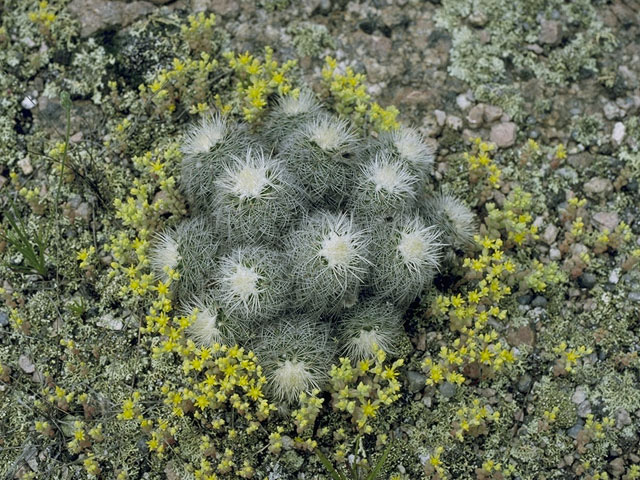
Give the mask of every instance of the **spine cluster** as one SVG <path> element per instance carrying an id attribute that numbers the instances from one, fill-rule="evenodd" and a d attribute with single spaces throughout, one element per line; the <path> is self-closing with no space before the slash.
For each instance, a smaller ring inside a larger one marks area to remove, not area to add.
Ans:
<path id="1" fill-rule="evenodd" d="M 288 404 L 296 401 L 299 394 L 321 386 L 335 352 L 361 359 L 371 357 L 377 348 L 392 353 L 403 333 L 402 314 L 430 283 L 437 272 L 446 247 L 464 248 L 473 234 L 473 217 L 468 208 L 449 194 L 430 195 L 429 177 L 435 153 L 415 130 L 403 128 L 375 139 L 362 137 L 353 126 L 323 109 L 311 92 L 303 92 L 297 97 L 283 97 L 273 108 L 259 132 L 217 114 L 203 120 L 184 137 L 181 185 L 192 211 L 191 218 L 156 237 L 152 265 L 160 277 L 172 269 L 180 273 L 173 292 L 186 312 L 195 314 L 188 333 L 201 345 L 242 343 L 256 351 L 266 371 L 273 397 Z"/>

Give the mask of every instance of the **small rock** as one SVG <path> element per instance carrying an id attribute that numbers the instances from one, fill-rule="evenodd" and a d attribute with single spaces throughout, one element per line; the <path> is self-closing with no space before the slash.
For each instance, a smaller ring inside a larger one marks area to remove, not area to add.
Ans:
<path id="1" fill-rule="evenodd" d="M 583 288 L 590 289 L 594 287 L 596 283 L 596 277 L 593 273 L 586 272 L 581 275 L 578 279 L 578 281 L 579 285 Z"/>
<path id="2" fill-rule="evenodd" d="M 18 364 L 20 367 L 25 373 L 30 374 L 34 372 L 35 370 L 35 366 L 32 361 L 29 357 L 23 354 L 19 357 Z"/>
<path id="3" fill-rule="evenodd" d="M 625 125 L 621 122 L 616 122 L 613 129 L 612 133 L 611 138 L 613 145 L 617 147 L 621 145 L 624 139 L 626 131 Z"/>
<path id="4" fill-rule="evenodd" d="M 23 158 L 17 162 L 19 167 L 20 167 L 24 174 L 27 175 L 31 174 L 33 172 L 33 168 L 30 162 L 30 161 L 29 157 L 25 157 Z"/>
<path id="5" fill-rule="evenodd" d="M 33 109 L 37 104 L 38 103 L 36 98 L 32 96 L 28 95 L 24 97 L 25 98 L 21 101 L 21 105 L 24 109 L 29 110 Z"/>
<path id="6" fill-rule="evenodd" d="M 445 125 L 446 118 L 447 116 L 445 112 L 441 110 L 436 109 L 433 113 L 439 126 L 441 126 L 441 127 Z"/>
<path id="7" fill-rule="evenodd" d="M 608 279 L 609 283 L 613 284 L 617 284 L 619 282 L 620 276 L 620 270 L 619 268 L 615 268 L 615 269 L 611 271 Z"/>
<path id="8" fill-rule="evenodd" d="M 556 261 L 561 259 L 562 255 L 561 251 L 557 248 L 551 248 L 549 251 L 549 256 L 550 260 Z"/>
<path id="9" fill-rule="evenodd" d="M 111 313 L 103 315 L 100 319 L 97 320 L 96 325 L 105 328 L 112 330 L 119 331 L 117 330 L 122 330 L 123 326 L 123 322 L 119 319 L 115 319 Z"/>
<path id="10" fill-rule="evenodd" d="M 500 148 L 504 148 L 512 146 L 515 142 L 516 134 L 516 124 L 512 122 L 505 122 L 492 126 L 490 134 L 490 140 L 494 143 Z"/>
<path id="11" fill-rule="evenodd" d="M 452 115 L 448 115 L 446 119 L 446 125 L 452 129 L 455 130 L 459 130 L 462 128 L 463 124 L 462 120 L 460 117 Z"/>
<path id="12" fill-rule="evenodd" d="M 518 296 L 516 299 L 517 303 L 521 305 L 528 305 L 531 301 L 533 297 L 531 296 L 533 295 L 525 294 L 524 295 Z"/>
<path id="13" fill-rule="evenodd" d="M 629 292 L 628 297 L 627 297 L 629 301 L 636 302 L 640 302 L 640 292 L 635 292 L 634 290 L 633 292 Z"/>
<path id="14" fill-rule="evenodd" d="M 531 304 L 533 307 L 542 308 L 546 306 L 547 304 L 547 299 L 543 296 L 538 295 L 534 298 Z"/>
<path id="15" fill-rule="evenodd" d="M 587 399 L 587 395 L 586 388 L 582 386 L 577 386 L 574 392 L 574 393 L 571 398 L 572 402 L 576 404 L 580 404 L 586 400 Z"/>
<path id="16" fill-rule="evenodd" d="M 468 20 L 471 25 L 475 27 L 482 27 L 487 24 L 488 19 L 487 15 L 483 12 L 479 11 L 476 11 L 469 15 Z"/>
<path id="17" fill-rule="evenodd" d="M 470 108 L 472 104 L 472 103 L 467 94 L 461 94 L 456 97 L 456 103 L 460 109 L 460 110 L 464 111 Z"/>
<path id="18" fill-rule="evenodd" d="M 484 108 L 484 121 L 487 123 L 492 123 L 498 120 L 502 115 L 503 111 L 500 107 L 491 105 L 486 105 Z"/>
<path id="19" fill-rule="evenodd" d="M 411 370 L 407 372 L 407 377 L 409 390 L 413 393 L 416 393 L 420 391 L 425 387 L 426 383 L 426 376 L 419 372 Z"/>
<path id="20" fill-rule="evenodd" d="M 584 184 L 583 188 L 586 193 L 597 194 L 608 192 L 611 192 L 613 189 L 613 185 L 611 181 L 607 179 L 599 177 L 594 177 Z"/>
<path id="21" fill-rule="evenodd" d="M 613 102 L 608 102 L 603 106 L 603 111 L 605 116 L 608 120 L 612 120 L 617 118 L 621 118 L 624 116 L 625 112 Z"/>
<path id="22" fill-rule="evenodd" d="M 615 414 L 616 426 L 617 429 L 620 429 L 627 425 L 630 425 L 632 422 L 629 414 L 627 410 L 623 409 L 619 409 Z"/>
<path id="23" fill-rule="evenodd" d="M 439 391 L 442 396 L 446 398 L 450 398 L 454 396 L 456 392 L 456 385 L 450 382 L 445 382 L 439 387 Z"/>
<path id="24" fill-rule="evenodd" d="M 540 27 L 541 27 L 538 39 L 541 44 L 556 45 L 562 40 L 562 25 L 559 21 L 553 20 L 542 20 Z"/>
<path id="25" fill-rule="evenodd" d="M 153 4 L 146 1 L 135 1 L 125 2 L 109 0 L 72 0 L 67 7 L 69 12 L 79 20 L 81 28 L 81 36 L 85 38 L 102 31 L 113 29 L 130 24 L 138 18 L 151 12 L 154 8 Z"/>
<path id="26" fill-rule="evenodd" d="M 0 311 L 0 327 L 5 327 L 9 325 L 8 313 Z"/>
<path id="27" fill-rule="evenodd" d="M 481 126 L 484 114 L 484 104 L 478 104 L 470 109 L 467 116 L 467 120 L 469 124 L 472 128 L 476 128 Z"/>
<path id="28" fill-rule="evenodd" d="M 581 420 L 577 420 L 579 421 L 573 426 L 569 429 L 568 428 L 567 433 L 571 438 L 576 439 L 578 438 L 578 434 L 582 431 L 584 424 Z"/>
<path id="29" fill-rule="evenodd" d="M 514 329 L 510 329 L 507 335 L 507 339 L 508 343 L 512 346 L 517 346 L 525 344 L 525 345 L 532 346 L 535 344 L 535 334 L 533 330 L 527 325 Z"/>
<path id="30" fill-rule="evenodd" d="M 554 225 L 553 224 L 549 224 L 545 230 L 542 236 L 544 241 L 549 245 L 553 244 L 555 241 L 557 237 L 558 232 L 558 228 Z"/>
<path id="31" fill-rule="evenodd" d="M 533 379 L 532 379 L 531 375 L 530 375 L 526 373 L 522 375 L 518 381 L 517 388 L 521 393 L 528 393 L 531 387 Z"/>
<path id="32" fill-rule="evenodd" d="M 625 472 L 625 463 L 622 457 L 618 457 L 608 463 L 607 470 L 614 478 L 620 478 Z"/>
<path id="33" fill-rule="evenodd" d="M 91 213 L 91 209 L 88 203 L 86 202 L 82 202 L 75 210 L 76 215 L 80 218 L 86 222 L 88 222 L 90 218 Z"/>
<path id="34" fill-rule="evenodd" d="M 611 232 L 615 230 L 619 223 L 619 217 L 617 212 L 613 211 L 609 212 L 598 212 L 592 216 L 593 222 L 598 226 L 600 230 L 607 229 Z"/>
<path id="35" fill-rule="evenodd" d="M 577 410 L 578 416 L 582 418 L 586 418 L 588 415 L 592 413 L 591 405 L 589 401 L 585 399 L 585 401 L 579 404 Z"/>

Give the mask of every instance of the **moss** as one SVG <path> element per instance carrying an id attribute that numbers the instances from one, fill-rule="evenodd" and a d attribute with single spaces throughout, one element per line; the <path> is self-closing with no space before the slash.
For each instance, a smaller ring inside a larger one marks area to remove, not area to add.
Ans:
<path id="1" fill-rule="evenodd" d="M 318 57 L 327 49 L 335 49 L 335 42 L 333 38 L 329 33 L 328 29 L 323 25 L 306 22 L 301 22 L 287 27 L 287 33 L 293 36 L 293 43 L 297 51 L 300 56 L 311 56 Z"/>

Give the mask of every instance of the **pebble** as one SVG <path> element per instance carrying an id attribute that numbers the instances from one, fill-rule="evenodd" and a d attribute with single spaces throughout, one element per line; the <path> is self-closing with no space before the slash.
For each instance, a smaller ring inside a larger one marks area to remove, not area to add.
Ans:
<path id="1" fill-rule="evenodd" d="M 459 130 L 462 128 L 463 124 L 462 120 L 460 117 L 452 115 L 448 115 L 446 119 L 446 125 L 452 129 L 455 130 Z"/>
<path id="2" fill-rule="evenodd" d="M 624 426 L 629 425 L 632 423 L 630 416 L 627 410 L 623 409 L 619 409 L 615 414 L 616 428 L 619 429 L 623 428 Z"/>
<path id="3" fill-rule="evenodd" d="M 567 434 L 573 439 L 577 439 L 579 432 L 582 431 L 584 423 L 580 420 L 576 423 L 576 424 L 567 430 Z"/>
<path id="4" fill-rule="evenodd" d="M 562 255 L 561 251 L 557 248 L 551 248 L 549 252 L 549 258 L 554 261 L 559 260 L 561 259 Z"/>
<path id="5" fill-rule="evenodd" d="M 450 382 L 445 382 L 439 387 L 439 391 L 442 396 L 446 398 L 450 398 L 454 396 L 456 392 L 456 385 Z"/>
<path id="6" fill-rule="evenodd" d="M 638 302 L 640 303 L 640 292 L 635 292 L 635 291 L 633 292 L 629 292 L 628 297 L 627 297 L 629 301 Z"/>
<path id="7" fill-rule="evenodd" d="M 433 113 L 439 126 L 441 126 L 441 127 L 445 125 L 446 118 L 447 116 L 445 112 L 441 110 L 436 109 Z"/>
<path id="8" fill-rule="evenodd" d="M 551 45 L 557 45 L 562 39 L 562 25 L 559 21 L 553 20 L 543 20 L 540 25 L 540 32 L 538 38 L 539 43 Z"/>
<path id="9" fill-rule="evenodd" d="M 29 357 L 25 355 L 21 355 L 18 360 L 18 364 L 23 371 L 28 374 L 32 374 L 35 370 L 35 366 L 32 361 Z"/>
<path id="10" fill-rule="evenodd" d="M 605 228 L 611 232 L 615 230 L 619 223 L 619 217 L 617 212 L 612 211 L 610 212 L 599 212 L 593 215 L 592 219 L 601 230 Z"/>
<path id="11" fill-rule="evenodd" d="M 490 136 L 490 140 L 494 143 L 500 148 L 504 148 L 512 146 L 515 142 L 516 136 L 516 131 L 517 127 L 515 123 L 511 122 L 504 122 L 499 124 L 495 125 L 491 128 Z"/>
<path id="12" fill-rule="evenodd" d="M 492 123 L 498 120 L 502 116 L 503 112 L 502 108 L 497 106 L 489 105 L 485 105 L 484 110 L 484 121 L 487 123 Z"/>
<path id="13" fill-rule="evenodd" d="M 613 284 L 617 284 L 619 282 L 620 276 L 620 271 L 621 271 L 618 267 L 610 272 L 610 274 L 608 278 L 609 283 Z"/>
<path id="14" fill-rule="evenodd" d="M 472 103 L 472 102 L 467 94 L 461 94 L 456 97 L 456 103 L 460 109 L 460 110 L 465 111 L 471 107 Z"/>
<path id="15" fill-rule="evenodd" d="M 408 387 L 411 393 L 415 393 L 419 392 L 425 387 L 426 377 L 425 375 L 419 372 L 411 370 L 407 372 Z"/>
<path id="16" fill-rule="evenodd" d="M 471 25 L 477 27 L 481 27 L 485 26 L 488 20 L 488 19 L 487 15 L 483 12 L 479 11 L 475 11 L 469 15 L 468 20 Z"/>
<path id="17" fill-rule="evenodd" d="M 590 289 L 594 287 L 596 283 L 597 280 L 595 275 L 591 273 L 587 272 L 581 275 L 578 279 L 578 281 L 579 285 L 583 288 Z"/>
<path id="18" fill-rule="evenodd" d="M 558 228 L 554 225 L 553 224 L 549 224 L 546 228 L 542 236 L 544 241 L 549 245 L 553 244 L 555 241 L 557 237 L 558 232 Z"/>
<path id="19" fill-rule="evenodd" d="M 5 312 L 0 312 L 0 327 L 5 327 L 9 325 L 9 323 L 8 314 Z"/>
<path id="20" fill-rule="evenodd" d="M 613 145 L 617 147 L 621 145 L 624 139 L 626 132 L 625 125 L 621 122 L 616 122 L 613 129 L 612 133 L 611 138 Z"/>
<path id="21" fill-rule="evenodd" d="M 624 117 L 625 112 L 613 102 L 608 102 L 604 105 L 603 109 L 605 117 L 609 120 L 611 120 Z"/>
<path id="22" fill-rule="evenodd" d="M 151 12 L 154 8 L 153 4 L 146 1 L 136 1 L 124 2 L 109 0 L 72 0 L 67 6 L 68 11 L 79 20 L 81 31 L 81 37 L 85 38 L 102 31 L 113 29 L 121 26 L 125 26 L 130 24 L 138 18 Z"/>
<path id="23" fill-rule="evenodd" d="M 18 165 L 26 176 L 33 172 L 33 168 L 30 162 L 30 161 L 29 157 L 25 157 L 18 161 Z"/>
<path id="24" fill-rule="evenodd" d="M 24 97 L 25 98 L 21 101 L 21 105 L 24 109 L 29 110 L 33 109 L 37 104 L 37 99 L 29 95 L 28 95 Z"/>
<path id="25" fill-rule="evenodd" d="M 588 400 L 585 400 L 585 401 L 579 404 L 578 407 L 577 411 L 578 415 L 582 418 L 586 418 L 588 415 L 592 413 L 591 404 Z"/>
<path id="26" fill-rule="evenodd" d="M 470 109 L 467 116 L 467 120 L 469 124 L 472 128 L 476 128 L 481 126 L 482 124 L 484 113 L 484 104 L 478 104 Z"/>
<path id="27" fill-rule="evenodd" d="M 576 404 L 579 404 L 583 402 L 587 399 L 587 392 L 585 387 L 583 386 L 577 386 L 571 398 L 572 402 Z"/>
<path id="28" fill-rule="evenodd" d="M 516 298 L 516 301 L 521 305 L 528 305 L 531 301 L 533 297 L 532 296 L 532 295 L 525 294 Z"/>
<path id="29" fill-rule="evenodd" d="M 547 304 L 547 299 L 543 296 L 538 295 L 534 298 L 531 304 L 534 307 L 544 308 Z"/>
<path id="30" fill-rule="evenodd" d="M 528 373 L 526 373 L 522 375 L 518 381 L 517 388 L 521 393 L 528 393 L 531 387 L 533 379 L 532 378 Z"/>
<path id="31" fill-rule="evenodd" d="M 608 463 L 607 470 L 614 478 L 620 478 L 625 472 L 625 463 L 622 457 L 618 457 Z"/>
<path id="32" fill-rule="evenodd" d="M 119 319 L 115 319 L 112 314 L 109 313 L 104 315 L 99 319 L 97 320 L 96 324 L 97 326 L 117 331 L 122 330 L 123 326 L 123 322 Z"/>
<path id="33" fill-rule="evenodd" d="M 599 177 L 594 177 L 584 184 L 583 188 L 586 193 L 597 194 L 608 192 L 611 192 L 613 189 L 613 185 L 611 181 L 607 179 Z"/>

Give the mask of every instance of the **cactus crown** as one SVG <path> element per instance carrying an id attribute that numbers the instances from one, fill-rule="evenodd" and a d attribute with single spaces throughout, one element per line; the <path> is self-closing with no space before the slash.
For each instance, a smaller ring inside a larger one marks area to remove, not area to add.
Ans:
<path id="1" fill-rule="evenodd" d="M 440 263 L 441 235 L 449 238 L 457 225 L 463 229 L 471 223 L 463 207 L 457 207 L 449 197 L 439 197 L 424 204 L 420 199 L 427 197 L 433 150 L 413 129 L 403 128 L 375 139 L 364 139 L 347 121 L 328 114 L 311 92 L 302 92 L 299 97 L 282 97 L 267 117 L 263 131 L 254 131 L 217 114 L 206 118 L 184 137 L 182 174 L 183 189 L 192 210 L 191 224 L 206 230 L 216 246 L 207 257 L 191 251 L 204 249 L 193 237 L 193 229 L 179 227 L 156 237 L 152 267 L 161 274 L 168 268 L 178 268 L 180 275 L 175 293 L 186 310 L 196 308 L 195 320 L 188 331 L 198 344 L 238 341 L 254 348 L 263 364 L 273 395 L 282 402 L 295 402 L 299 394 L 322 385 L 334 351 L 340 350 L 357 358 L 371 357 L 378 347 L 389 353 L 402 333 L 402 312 L 429 284 Z M 188 288 L 180 288 L 184 278 L 188 280 Z M 201 257 L 207 268 L 196 266 Z"/>

